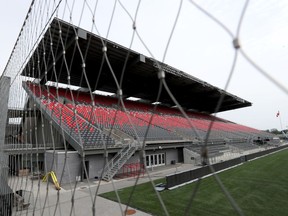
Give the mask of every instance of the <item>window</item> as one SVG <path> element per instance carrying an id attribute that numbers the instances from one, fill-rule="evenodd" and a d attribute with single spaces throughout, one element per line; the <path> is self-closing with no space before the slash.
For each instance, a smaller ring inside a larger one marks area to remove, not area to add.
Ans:
<path id="1" fill-rule="evenodd" d="M 146 155 L 146 166 L 148 167 L 152 167 L 161 166 L 165 165 L 165 154 L 163 153 L 158 153 L 160 154 L 156 154 Z"/>

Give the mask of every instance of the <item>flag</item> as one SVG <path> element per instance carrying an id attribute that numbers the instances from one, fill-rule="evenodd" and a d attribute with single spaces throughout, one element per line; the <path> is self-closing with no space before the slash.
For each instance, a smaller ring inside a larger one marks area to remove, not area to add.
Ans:
<path id="1" fill-rule="evenodd" d="M 277 118 L 280 114 L 279 110 L 276 115 Z"/>

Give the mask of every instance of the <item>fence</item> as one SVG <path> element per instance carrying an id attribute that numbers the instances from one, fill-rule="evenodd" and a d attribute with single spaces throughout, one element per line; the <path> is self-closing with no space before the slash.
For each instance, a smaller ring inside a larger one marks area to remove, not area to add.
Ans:
<path id="1" fill-rule="evenodd" d="M 166 188 L 170 189 L 171 188 L 187 183 L 188 183 L 199 178 L 201 178 L 212 173 L 210 168 L 209 166 L 205 166 L 200 168 L 170 175 L 166 176 Z M 265 155 L 281 150 L 287 148 L 287 146 L 281 146 L 279 147 L 262 151 L 246 155 L 219 163 L 213 164 L 213 168 L 215 172 L 223 170 L 245 162 Z"/>

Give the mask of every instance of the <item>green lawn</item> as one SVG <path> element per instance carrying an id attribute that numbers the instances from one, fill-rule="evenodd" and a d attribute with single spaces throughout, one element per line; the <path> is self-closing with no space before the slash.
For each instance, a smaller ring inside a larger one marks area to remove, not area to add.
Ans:
<path id="1" fill-rule="evenodd" d="M 277 216 L 284 215 L 288 215 L 288 150 L 284 150 L 263 158 L 246 163 L 238 167 L 219 174 L 221 180 L 245 215 Z M 192 203 L 189 201 L 197 183 L 190 184 L 170 191 L 166 190 L 160 193 L 160 194 L 170 215 L 176 216 L 185 214 L 185 210 L 189 207 L 190 211 L 188 215 L 238 215 L 234 210 L 216 182 L 214 177 L 210 177 L 202 180 L 197 191 L 195 198 Z M 130 206 L 155 215 L 165 215 L 158 199 L 152 187 L 151 183 L 145 183 L 136 187 L 131 200 Z M 126 203 L 131 193 L 132 188 L 127 188 L 119 191 L 122 203 Z M 115 192 L 111 192 L 100 196 L 115 200 Z M 163 179 L 156 182 L 165 182 Z"/>

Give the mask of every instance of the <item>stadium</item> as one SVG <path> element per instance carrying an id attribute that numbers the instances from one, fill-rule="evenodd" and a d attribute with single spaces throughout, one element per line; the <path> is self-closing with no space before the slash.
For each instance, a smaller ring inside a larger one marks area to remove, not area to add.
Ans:
<path id="1" fill-rule="evenodd" d="M 22 212 L 32 214 L 40 210 L 44 216 L 45 208 L 35 210 L 41 197 L 28 187 L 14 186 L 19 179 L 36 180 L 39 185 L 45 181 L 44 185 L 54 185 L 59 193 L 66 185 L 75 186 L 81 182 L 112 182 L 120 179 L 139 178 L 154 170 L 163 170 L 180 165 L 188 165 L 199 170 L 197 174 L 184 174 L 177 179 L 174 174 L 166 176 L 168 188 L 176 186 L 221 170 L 285 148 L 287 147 L 273 134 L 246 126 L 218 117 L 218 113 L 252 106 L 252 103 L 158 60 L 137 52 L 59 18 L 53 17 L 23 62 L 16 76 L 2 75 L 0 83 L 1 105 L 1 189 L 2 215 L 12 215 Z M 23 198 L 27 200 L 30 205 L 23 205 Z M 56 203 L 54 215 L 58 215 Z M 235 41 L 235 49 L 239 48 Z M 9 71 L 9 65 L 5 68 Z"/>

